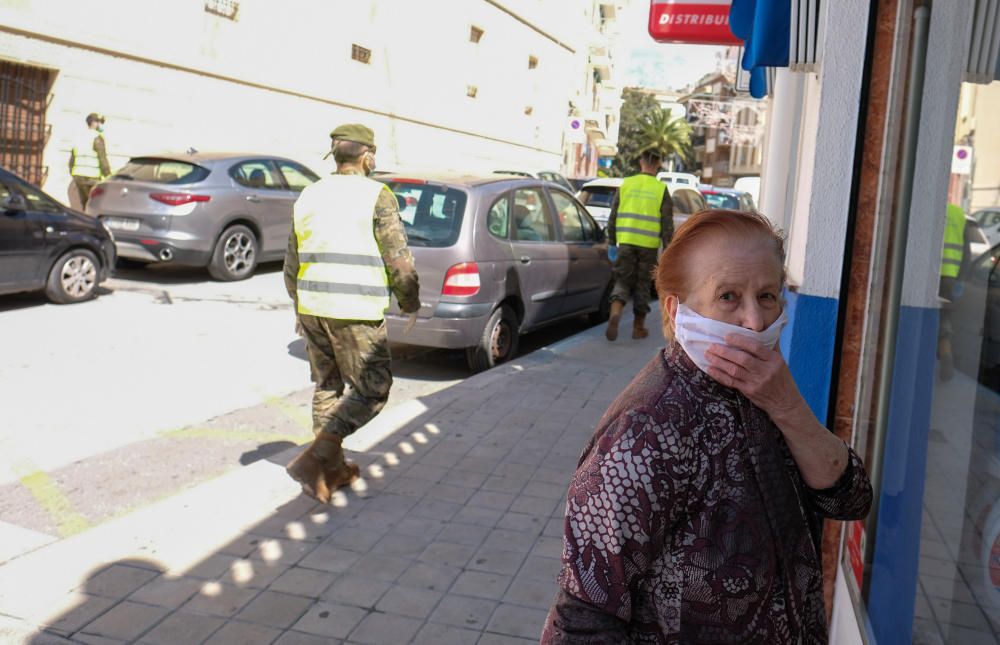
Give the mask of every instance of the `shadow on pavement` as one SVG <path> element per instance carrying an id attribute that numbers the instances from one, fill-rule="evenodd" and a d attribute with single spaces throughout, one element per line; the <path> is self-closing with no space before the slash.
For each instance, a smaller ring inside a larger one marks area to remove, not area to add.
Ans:
<path id="1" fill-rule="evenodd" d="M 565 490 L 581 450 L 608 404 L 658 348 L 659 338 L 594 351 L 603 338 L 596 329 L 566 345 L 545 349 L 415 401 L 421 411 L 403 417 L 406 405 L 386 412 L 363 429 L 375 443 L 367 452 L 348 454 L 362 469 L 363 478 L 322 506 L 300 495 L 282 469 L 296 452 L 290 449 L 191 492 L 190 496 L 136 512 L 121 547 L 103 548 L 102 536 L 77 536 L 97 556 L 65 540 L 36 561 L 7 563 L 7 577 L 47 567 L 59 573 L 62 562 L 82 572 L 81 562 L 101 561 L 68 596 L 51 582 L 40 587 L 49 598 L 24 599 L 8 593 L 4 613 L 45 629 L 26 640 L 34 645 L 77 642 L 324 644 L 349 639 L 361 643 L 514 643 L 536 641 L 554 592 L 560 560 Z M 267 482 L 271 496 L 256 500 L 248 482 Z M 214 508 L 199 525 L 190 522 L 199 504 Z M 156 559 L 108 557 L 110 553 L 156 553 Z M 246 456 L 256 459 L 280 446 L 265 444 Z M 262 518 L 261 504 L 274 510 Z"/>
<path id="2" fill-rule="evenodd" d="M 213 278 L 208 273 L 206 268 L 164 264 L 152 264 L 141 268 L 129 267 L 116 267 L 113 273 L 113 279 L 150 283 L 164 285 L 178 285 L 213 282 Z M 263 263 L 257 266 L 254 275 L 277 273 L 283 270 L 282 261 Z"/>
<path id="3" fill-rule="evenodd" d="M 246 466 L 263 459 L 268 459 L 275 463 L 279 462 L 269 459 L 297 445 L 290 441 L 278 441 L 261 444 L 257 449 L 243 453 L 238 460 L 241 465 Z"/>

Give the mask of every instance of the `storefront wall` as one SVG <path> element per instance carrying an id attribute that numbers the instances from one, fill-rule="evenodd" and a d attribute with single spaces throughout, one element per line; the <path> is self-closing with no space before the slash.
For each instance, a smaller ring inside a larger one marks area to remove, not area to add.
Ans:
<path id="1" fill-rule="evenodd" d="M 913 180 L 912 203 L 904 214 L 909 219 L 898 328 L 888 405 L 888 422 L 881 436 L 877 425 L 878 359 L 885 348 L 883 323 L 890 309 L 885 300 L 895 240 L 886 240 L 901 186 L 893 155 L 906 153 L 895 135 L 878 139 L 884 163 L 863 171 L 880 173 L 881 201 L 870 242 L 871 258 L 864 342 L 855 397 L 855 446 L 868 457 L 878 493 L 875 521 L 862 533 L 860 525 L 849 525 L 833 610 L 833 642 L 904 643 L 996 643 L 1000 616 L 1000 459 L 997 447 L 1000 428 L 1000 384 L 997 380 L 1000 298 L 999 250 L 958 244 L 963 256 L 961 273 L 956 280 L 942 279 L 942 257 L 956 116 L 975 5 L 964 0 L 935 0 L 931 4 L 926 62 Z M 908 48 L 914 3 L 901 1 L 896 31 L 896 48 Z M 890 134 L 900 124 L 889 118 L 882 132 Z M 895 67 L 897 86 L 910 64 Z M 879 98 L 883 106 L 895 108 L 891 94 Z M 1000 150 L 976 149 L 977 156 L 1000 154 Z M 860 558 L 867 547 L 870 556 L 864 566 Z"/>

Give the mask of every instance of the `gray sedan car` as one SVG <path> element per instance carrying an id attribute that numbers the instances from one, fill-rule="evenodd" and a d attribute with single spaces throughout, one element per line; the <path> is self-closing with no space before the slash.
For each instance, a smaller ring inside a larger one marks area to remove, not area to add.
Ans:
<path id="1" fill-rule="evenodd" d="M 287 159 L 264 155 L 201 152 L 135 157 L 108 179 L 93 189 L 86 211 L 100 220 L 114 232 L 118 257 L 137 264 L 170 263 L 207 267 L 211 275 L 218 280 L 240 280 L 251 276 L 258 262 L 282 259 L 291 230 L 293 205 L 302 189 L 318 179 L 318 175 L 300 163 Z"/>
<path id="2" fill-rule="evenodd" d="M 484 370 L 510 359 L 516 353 L 519 334 L 569 317 L 589 315 L 596 323 L 607 319 L 612 272 L 603 231 L 570 192 L 544 180 L 496 176 L 483 178 L 423 175 L 378 177 L 395 192 L 420 280 L 422 305 L 415 328 L 405 337 L 402 332 L 407 320 L 394 302 L 386 318 L 391 339 L 427 347 L 465 349 L 471 370 Z"/>

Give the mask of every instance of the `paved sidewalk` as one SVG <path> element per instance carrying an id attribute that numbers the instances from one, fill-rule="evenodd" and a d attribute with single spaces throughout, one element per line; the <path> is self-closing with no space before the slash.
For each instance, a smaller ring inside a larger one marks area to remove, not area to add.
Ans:
<path id="1" fill-rule="evenodd" d="M 351 457 L 363 466 L 364 480 L 323 507 L 300 495 L 282 469 L 294 452 L 254 464 L 165 501 L 22 556 L 0 567 L 0 643 L 21 643 L 276 644 L 367 643 L 495 644 L 536 642 L 556 586 L 565 491 L 580 452 L 608 404 L 663 343 L 659 333 L 644 341 L 629 340 L 630 317 L 626 317 L 622 339 L 608 344 L 599 327 L 386 413 L 350 439 Z M 656 311 L 649 327 L 659 328 Z"/>

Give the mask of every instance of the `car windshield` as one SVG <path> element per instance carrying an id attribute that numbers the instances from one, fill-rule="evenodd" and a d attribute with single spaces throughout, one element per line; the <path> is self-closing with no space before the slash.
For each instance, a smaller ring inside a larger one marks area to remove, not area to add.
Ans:
<path id="1" fill-rule="evenodd" d="M 387 184 L 396 197 L 407 234 L 409 245 L 417 247 L 451 247 L 457 240 L 460 232 L 467 199 L 466 193 L 460 190 L 441 185 L 419 182 L 388 180 Z"/>
<path id="2" fill-rule="evenodd" d="M 205 179 L 209 174 L 209 170 L 201 166 L 188 162 L 170 159 L 152 158 L 133 158 L 110 178 L 118 180 L 130 180 L 173 185 L 196 183 Z"/>
<path id="3" fill-rule="evenodd" d="M 736 210 L 740 210 L 740 202 L 738 197 L 730 194 L 716 193 L 705 193 L 704 196 L 708 206 L 712 208 Z"/>
<path id="4" fill-rule="evenodd" d="M 579 198 L 582 203 L 586 206 L 606 207 L 610 208 L 615 195 L 617 191 L 616 187 L 593 186 L 583 188 L 580 193 Z"/>

